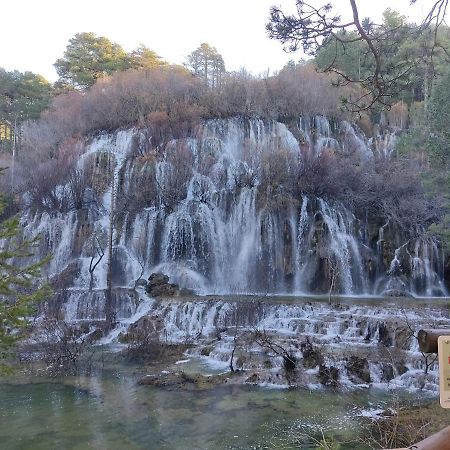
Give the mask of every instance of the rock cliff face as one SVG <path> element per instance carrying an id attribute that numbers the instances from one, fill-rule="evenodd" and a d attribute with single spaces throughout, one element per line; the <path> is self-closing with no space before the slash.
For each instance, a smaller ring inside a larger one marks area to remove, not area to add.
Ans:
<path id="1" fill-rule="evenodd" d="M 387 158 L 392 149 L 373 146 L 360 131 L 347 122 L 332 123 L 322 116 L 302 119 L 288 127 L 275 121 L 237 118 L 206 121 L 190 138 L 171 140 L 164 149 L 150 150 L 150 130 L 127 130 L 98 136 L 86 145 L 77 167 L 81 202 L 78 209 L 45 212 L 28 210 L 21 221 L 28 236 L 42 235 L 38 257 L 51 252 L 53 256 L 48 272 L 59 290 L 65 289 L 67 294 L 91 290 L 77 307 L 81 311 L 91 297 L 101 297 L 100 291 L 106 288 L 108 262 L 112 263 L 113 286 L 121 288 L 134 288 L 153 272 L 162 272 L 180 287 L 203 293 L 253 292 L 315 294 L 328 293 L 331 287 L 339 294 L 441 296 L 447 294 L 443 279 L 442 258 L 438 244 L 431 238 L 414 238 L 386 223 L 381 227 L 355 215 L 350 208 L 332 199 L 303 194 L 295 191 L 296 169 L 307 158 L 313 158 L 325 152 L 349 152 L 362 164 L 370 164 L 380 151 Z M 64 196 L 74 187 L 69 184 L 55 188 L 57 195 Z M 112 255 L 109 254 L 109 229 L 113 230 Z"/>

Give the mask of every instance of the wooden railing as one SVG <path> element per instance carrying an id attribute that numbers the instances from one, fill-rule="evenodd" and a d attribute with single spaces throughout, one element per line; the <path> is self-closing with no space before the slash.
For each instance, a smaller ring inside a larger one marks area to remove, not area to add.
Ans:
<path id="1" fill-rule="evenodd" d="M 403 449 L 394 449 L 397 450 L 450 450 L 450 426 L 433 435 L 418 443 Z"/>
<path id="2" fill-rule="evenodd" d="M 450 329 L 423 329 L 419 331 L 418 336 L 419 348 L 421 352 L 428 353 L 438 353 L 438 337 L 442 335 L 450 335 Z"/>
<path id="3" fill-rule="evenodd" d="M 433 435 L 418 443 L 403 449 L 395 449 L 398 450 L 450 450 L 450 425 L 448 427 Z M 442 335 L 450 335 L 450 329 L 424 329 L 419 331 L 418 336 L 419 348 L 421 352 L 428 353 L 438 353 L 438 337 Z M 449 413 L 449 422 L 450 420 L 450 411 Z"/>

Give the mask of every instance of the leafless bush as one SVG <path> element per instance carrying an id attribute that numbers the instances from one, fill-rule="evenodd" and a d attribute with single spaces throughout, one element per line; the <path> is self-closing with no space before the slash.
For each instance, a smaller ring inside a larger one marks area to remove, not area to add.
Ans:
<path id="1" fill-rule="evenodd" d="M 126 343 L 127 347 L 124 354 L 127 359 L 135 361 L 159 361 L 164 359 L 169 352 L 171 346 L 160 339 L 163 325 L 163 321 L 156 317 L 144 316 L 137 322 L 131 325 L 126 333 L 121 335 L 119 339 L 122 343 Z"/>
<path id="2" fill-rule="evenodd" d="M 296 358 L 291 350 L 287 349 L 283 346 L 278 343 L 264 330 L 254 330 L 254 339 L 257 344 L 262 348 L 266 349 L 270 351 L 275 355 L 281 357 L 283 360 L 283 364 L 288 382 L 296 368 L 297 362 Z"/>
<path id="3" fill-rule="evenodd" d="M 306 158 L 299 168 L 297 179 L 297 196 L 304 192 L 319 197 L 338 200 L 360 217 L 370 217 L 373 223 L 380 223 L 380 227 L 388 218 L 390 223 L 407 233 L 416 234 L 421 226 L 431 223 L 438 215 L 437 205 L 425 196 L 418 169 L 413 161 L 405 160 L 378 160 L 371 163 L 361 164 L 352 154 L 346 155 L 337 154 L 332 151 L 325 151 L 317 158 Z"/>
<path id="4" fill-rule="evenodd" d="M 38 326 L 45 338 L 45 342 L 43 350 L 43 359 L 47 366 L 46 373 L 52 376 L 67 375 L 77 375 L 81 373 L 90 373 L 92 366 L 93 352 L 87 329 L 71 324 L 62 320 L 52 319 L 46 319 Z"/>

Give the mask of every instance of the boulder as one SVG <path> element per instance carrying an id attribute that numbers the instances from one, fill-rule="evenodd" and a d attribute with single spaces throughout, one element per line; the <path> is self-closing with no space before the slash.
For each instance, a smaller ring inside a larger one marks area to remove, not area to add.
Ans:
<path id="1" fill-rule="evenodd" d="M 142 317 L 134 323 L 130 325 L 126 333 L 119 336 L 119 341 L 122 343 L 129 343 L 140 344 L 144 345 L 148 343 L 153 340 L 158 340 L 159 334 L 163 328 L 164 322 L 160 317 L 156 316 L 149 316 L 147 315 Z"/>
<path id="2" fill-rule="evenodd" d="M 147 291 L 151 296 L 158 297 L 172 297 L 178 295 L 179 290 L 178 289 L 178 285 L 166 283 L 168 284 L 163 284 L 154 286 L 149 289 L 147 289 Z"/>
<path id="3" fill-rule="evenodd" d="M 184 296 L 195 295 L 194 291 L 189 289 L 181 288 L 177 284 L 169 283 L 169 277 L 162 273 L 152 273 L 149 278 L 145 286 L 145 289 L 148 294 L 153 297 L 165 297 Z"/>
<path id="4" fill-rule="evenodd" d="M 162 273 L 152 273 L 149 278 L 147 286 L 151 287 L 168 284 L 169 282 L 169 277 L 166 275 Z"/>
<path id="5" fill-rule="evenodd" d="M 302 352 L 303 358 L 303 365 L 306 369 L 310 369 L 314 368 L 323 363 L 323 356 L 318 348 L 312 344 L 308 338 L 303 342 L 301 343 L 300 348 Z"/>
<path id="6" fill-rule="evenodd" d="M 391 364 L 387 363 L 383 363 L 382 366 L 382 377 L 381 381 L 384 382 L 389 382 L 395 377 L 394 370 L 393 366 Z"/>
<path id="7" fill-rule="evenodd" d="M 355 382 L 362 381 L 366 383 L 371 383 L 371 378 L 370 373 L 369 364 L 366 358 L 359 357 L 354 355 L 347 359 L 347 370 L 348 374 Z"/>
<path id="8" fill-rule="evenodd" d="M 393 343 L 391 334 L 390 334 L 388 326 L 384 323 L 380 323 L 378 328 L 379 334 L 379 342 L 385 346 L 388 347 L 392 346 Z"/>

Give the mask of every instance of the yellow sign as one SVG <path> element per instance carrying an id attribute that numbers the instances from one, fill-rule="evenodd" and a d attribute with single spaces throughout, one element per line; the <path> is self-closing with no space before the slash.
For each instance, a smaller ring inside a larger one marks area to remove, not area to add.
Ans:
<path id="1" fill-rule="evenodd" d="M 440 380 L 440 403 L 443 408 L 450 408 L 450 336 L 439 336 L 438 341 L 439 368 Z"/>

